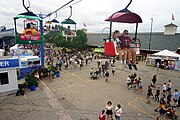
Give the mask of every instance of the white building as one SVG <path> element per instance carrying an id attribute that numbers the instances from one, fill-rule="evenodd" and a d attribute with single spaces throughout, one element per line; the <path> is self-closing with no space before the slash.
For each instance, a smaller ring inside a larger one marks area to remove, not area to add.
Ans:
<path id="1" fill-rule="evenodd" d="M 6 95 L 8 94 L 15 93 L 17 91 L 18 87 L 17 74 L 17 70 L 15 69 L 19 68 L 19 58 L 0 58 L 0 96 Z"/>

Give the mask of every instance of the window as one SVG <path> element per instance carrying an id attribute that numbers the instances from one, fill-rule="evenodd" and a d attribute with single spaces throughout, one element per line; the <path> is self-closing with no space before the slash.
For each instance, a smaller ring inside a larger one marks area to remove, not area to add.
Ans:
<path id="1" fill-rule="evenodd" d="M 3 72 L 5 73 L 0 73 L 0 85 L 9 84 L 8 76 L 8 72 Z"/>

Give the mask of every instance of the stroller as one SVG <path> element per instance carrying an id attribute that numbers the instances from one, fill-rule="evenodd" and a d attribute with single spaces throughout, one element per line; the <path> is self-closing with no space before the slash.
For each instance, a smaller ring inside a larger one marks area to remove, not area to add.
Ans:
<path id="1" fill-rule="evenodd" d="M 175 120 L 179 117 L 175 114 L 174 106 L 172 106 L 169 104 L 167 104 L 166 107 L 169 108 L 167 112 L 166 110 L 166 113 L 167 117 Z"/>

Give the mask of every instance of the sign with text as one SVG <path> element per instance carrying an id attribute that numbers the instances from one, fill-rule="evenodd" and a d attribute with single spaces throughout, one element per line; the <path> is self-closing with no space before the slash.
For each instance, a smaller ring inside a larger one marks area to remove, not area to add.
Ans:
<path id="1" fill-rule="evenodd" d="M 0 59 L 0 69 L 11 68 L 18 68 L 19 66 L 19 59 Z"/>
<path id="2" fill-rule="evenodd" d="M 19 32 L 16 36 L 16 44 L 43 44 L 43 35 L 37 34 L 33 35 L 29 34 L 19 34 Z"/>

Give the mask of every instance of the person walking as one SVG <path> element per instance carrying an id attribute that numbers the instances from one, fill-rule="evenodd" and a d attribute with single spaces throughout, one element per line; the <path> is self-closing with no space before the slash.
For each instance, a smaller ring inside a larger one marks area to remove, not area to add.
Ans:
<path id="1" fill-rule="evenodd" d="M 139 81 L 138 84 L 139 90 L 142 95 L 143 92 L 143 88 L 142 90 L 143 86 L 143 85 L 141 77 L 139 77 L 138 80 Z"/>
<path id="2" fill-rule="evenodd" d="M 109 73 L 107 69 L 105 73 L 104 72 L 105 76 L 105 82 L 108 82 L 109 78 Z"/>
<path id="3" fill-rule="evenodd" d="M 159 113 L 157 117 L 155 118 L 158 120 L 159 120 L 160 117 L 163 116 L 163 120 L 166 120 L 166 115 L 165 114 L 168 109 L 167 107 L 166 109 L 166 103 L 162 103 L 160 107 Z"/>
<path id="4" fill-rule="evenodd" d="M 117 104 L 116 108 L 115 109 L 115 116 L 116 120 L 120 120 L 122 113 L 122 109 L 120 104 Z"/>
<path id="5" fill-rule="evenodd" d="M 166 94 L 167 90 L 167 86 L 166 83 L 164 83 L 162 88 L 163 90 L 163 94 Z"/>
<path id="6" fill-rule="evenodd" d="M 128 91 L 130 89 L 129 87 L 131 84 L 131 89 L 132 87 L 131 76 L 130 74 L 127 78 L 127 85 Z"/>
<path id="7" fill-rule="evenodd" d="M 152 79 L 152 82 L 155 86 L 157 79 L 157 78 L 156 74 L 155 74 Z"/>
<path id="8" fill-rule="evenodd" d="M 172 84 L 170 79 L 167 85 L 167 92 L 170 92 L 172 88 Z"/>
<path id="9" fill-rule="evenodd" d="M 113 105 L 111 101 L 108 101 L 106 105 L 106 110 L 107 120 L 109 120 L 110 117 L 112 120 L 113 120 L 113 115 L 112 117 L 113 113 L 113 110 L 112 112 L 113 108 Z"/>
<path id="10" fill-rule="evenodd" d="M 160 89 L 159 86 L 156 90 L 155 97 L 155 101 L 159 102 Z"/>
<path id="11" fill-rule="evenodd" d="M 152 89 L 150 85 L 148 85 L 147 100 L 147 102 L 150 103 L 149 97 L 152 96 L 154 98 L 153 96 Z"/>
<path id="12" fill-rule="evenodd" d="M 112 68 L 112 72 L 114 76 L 115 70 L 115 65 L 113 63 Z"/>
<path id="13" fill-rule="evenodd" d="M 180 96 L 178 91 L 179 90 L 175 89 L 175 93 L 173 95 L 174 101 L 178 107 L 179 104 L 178 104 Z"/>

